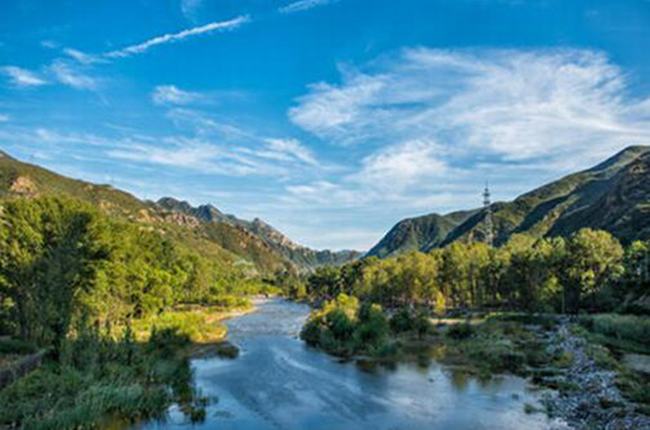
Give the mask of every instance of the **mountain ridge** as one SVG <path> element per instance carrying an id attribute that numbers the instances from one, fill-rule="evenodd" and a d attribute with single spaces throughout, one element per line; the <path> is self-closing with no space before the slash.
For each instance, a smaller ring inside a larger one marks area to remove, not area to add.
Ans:
<path id="1" fill-rule="evenodd" d="M 30 198 L 42 195 L 63 195 L 91 203 L 110 215 L 145 224 L 160 229 L 193 247 L 201 246 L 211 253 L 227 260 L 245 262 L 251 265 L 261 274 L 272 274 L 281 271 L 295 271 L 310 270 L 318 264 L 341 263 L 357 257 L 356 253 L 344 254 L 334 254 L 327 260 L 327 251 L 319 257 L 318 251 L 312 251 L 315 256 L 290 259 L 267 240 L 245 226 L 247 222 L 230 215 L 224 214 L 212 205 L 203 205 L 194 212 L 190 211 L 191 205 L 185 202 L 182 210 L 170 210 L 154 202 L 142 200 L 131 194 L 106 184 L 97 184 L 77 179 L 70 178 L 39 166 L 21 161 L 0 150 L 0 198 L 18 196 Z M 205 222 L 209 219 L 218 222 Z"/>
<path id="2" fill-rule="evenodd" d="M 293 263 L 300 267 L 313 268 L 324 265 L 333 264 L 338 265 L 359 257 L 362 253 L 352 250 L 342 250 L 338 251 L 324 250 L 315 250 L 296 243 L 274 227 L 257 217 L 251 221 L 240 219 L 233 215 L 223 213 L 213 206 L 208 204 L 195 207 L 187 202 L 171 197 L 163 197 L 157 201 L 156 205 L 169 210 L 193 215 L 207 223 L 226 223 L 243 229 L 259 237 L 268 245 Z"/>
<path id="3" fill-rule="evenodd" d="M 591 227 L 609 231 L 625 243 L 632 240 L 650 238 L 650 146 L 636 145 L 624 149 L 591 168 L 570 174 L 520 195 L 511 201 L 492 203 L 491 207 L 496 245 L 504 243 L 515 233 L 526 233 L 537 237 L 548 236 L 567 236 L 583 227 Z M 484 207 L 440 215 L 434 213 L 402 220 L 395 224 L 365 256 L 383 257 L 395 255 L 413 250 L 426 251 L 458 241 L 484 240 L 484 220 L 487 212 Z M 453 214 L 460 214 L 468 216 L 454 219 Z"/>

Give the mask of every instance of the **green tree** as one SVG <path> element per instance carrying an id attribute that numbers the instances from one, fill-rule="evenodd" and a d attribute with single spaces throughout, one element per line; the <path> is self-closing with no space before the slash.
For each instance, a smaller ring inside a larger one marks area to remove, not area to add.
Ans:
<path id="1" fill-rule="evenodd" d="M 0 227 L 0 273 L 3 289 L 13 302 L 21 337 L 43 344 L 52 344 L 57 355 L 60 351 L 62 342 L 67 334 L 80 292 L 91 288 L 100 261 L 109 257 L 102 240 L 105 226 L 93 209 L 75 202 L 57 198 L 39 198 L 34 200 L 13 199 L 4 205 Z"/>
<path id="2" fill-rule="evenodd" d="M 585 300 L 589 301 L 591 309 L 596 307 L 599 292 L 605 287 L 620 277 L 623 271 L 622 259 L 623 255 L 623 250 L 619 242 L 610 233 L 585 228 L 574 234 L 567 243 L 567 261 L 564 271 L 564 281 L 567 289 L 566 298 L 567 311 L 575 312 L 585 304 Z"/>

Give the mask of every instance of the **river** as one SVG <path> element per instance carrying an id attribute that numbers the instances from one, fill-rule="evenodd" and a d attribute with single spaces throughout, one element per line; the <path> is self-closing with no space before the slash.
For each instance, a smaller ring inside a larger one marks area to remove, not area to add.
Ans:
<path id="1" fill-rule="evenodd" d="M 241 355 L 235 360 L 213 358 L 192 360 L 196 384 L 203 394 L 211 399 L 204 422 L 193 427 L 199 429 L 311 430 L 364 429 L 380 430 L 453 429 L 548 429 L 552 423 L 543 413 L 525 414 L 524 403 L 538 405 L 537 397 L 531 387 L 521 378 L 506 376 L 497 377 L 486 383 L 434 363 L 428 365 L 402 364 L 390 369 L 381 367 L 371 371 L 365 370 L 353 363 L 345 363 L 305 345 L 297 336 L 309 312 L 308 306 L 277 299 L 258 302 L 256 312 L 228 320 L 229 339 L 241 348 Z M 190 427 L 182 414 L 172 408 L 167 419 L 141 425 L 141 429 L 177 429 Z"/>

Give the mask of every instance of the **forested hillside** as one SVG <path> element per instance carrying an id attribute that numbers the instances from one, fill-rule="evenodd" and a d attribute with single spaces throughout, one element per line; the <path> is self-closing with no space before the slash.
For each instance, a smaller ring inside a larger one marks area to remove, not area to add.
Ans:
<path id="1" fill-rule="evenodd" d="M 491 205 L 496 245 L 506 243 L 513 234 L 525 233 L 534 237 L 568 236 L 582 228 L 587 227 L 605 230 L 611 233 L 624 243 L 629 243 L 635 239 L 650 239 L 650 146 L 631 146 L 591 169 L 572 174 L 522 195 L 511 202 L 498 202 Z M 392 228 L 388 233 L 367 255 L 383 257 L 411 250 L 426 251 L 458 241 L 467 242 L 484 239 L 484 221 L 486 214 L 484 208 L 444 215 L 433 214 L 402 221 Z"/>
<path id="2" fill-rule="evenodd" d="M 90 203 L 109 215 L 146 225 L 159 230 L 184 244 L 221 261 L 244 268 L 249 275 L 260 276 L 271 276 L 279 272 L 305 270 L 325 264 L 341 264 L 354 258 L 359 254 L 352 251 L 333 252 L 312 250 L 295 244 L 269 225 L 258 219 L 251 222 L 239 219 L 232 215 L 223 214 L 214 206 L 206 205 L 195 208 L 185 202 L 170 198 L 164 198 L 155 203 L 141 200 L 130 194 L 107 185 L 99 185 L 65 177 L 31 164 L 21 162 L 0 151 L 0 197 L 16 196 L 29 197 L 62 195 Z"/>

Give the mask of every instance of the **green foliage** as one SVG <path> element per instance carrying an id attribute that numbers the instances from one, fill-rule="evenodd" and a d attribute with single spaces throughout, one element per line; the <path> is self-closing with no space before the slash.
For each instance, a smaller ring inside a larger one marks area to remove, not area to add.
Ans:
<path id="1" fill-rule="evenodd" d="M 311 345 L 320 347 L 334 354 L 346 356 L 364 352 L 373 354 L 384 347 L 389 331 L 389 323 L 380 305 L 365 303 L 361 306 L 356 298 L 341 293 L 333 300 L 326 302 L 322 308 L 313 312 L 301 332 L 301 338 Z"/>
<path id="2" fill-rule="evenodd" d="M 390 319 L 390 326 L 393 331 L 397 333 L 405 332 L 410 331 L 414 329 L 416 325 L 415 320 L 411 312 L 407 307 L 403 307 L 398 310 Z"/>
<path id="3" fill-rule="evenodd" d="M 447 336 L 453 339 L 460 340 L 469 338 L 474 332 L 472 326 L 466 322 L 462 322 L 464 323 L 453 324 L 449 327 L 446 333 Z"/>
<path id="4" fill-rule="evenodd" d="M 130 420 L 161 417 L 172 402 L 179 402 L 189 416 L 200 416 L 203 401 L 191 387 L 191 372 L 188 361 L 179 352 L 179 347 L 187 344 L 187 338 L 168 330 L 156 332 L 146 344 L 133 344 L 128 331 L 117 341 L 101 335 L 96 330 L 86 329 L 73 341 L 66 341 L 60 363 L 49 363 L 18 380 L 0 392 L 0 426 L 43 429 L 82 428 L 96 428 L 109 416 Z"/>
<path id="5" fill-rule="evenodd" d="M 56 350 L 68 333 L 70 325 L 83 316 L 89 323 L 123 325 L 130 320 L 154 318 L 182 303 L 198 303 L 228 308 L 246 306 L 246 299 L 234 294 L 253 293 L 268 290 L 266 285 L 253 279 L 246 279 L 231 272 L 221 272 L 215 262 L 190 250 L 158 231 L 133 223 L 110 219 L 100 212 L 85 204 L 62 198 L 12 199 L 5 202 L 0 213 L 0 295 L 2 326 L 13 328 L 13 335 L 45 346 L 54 345 Z"/>
<path id="6" fill-rule="evenodd" d="M 649 318 L 630 315 L 604 314 L 597 314 L 599 315 L 582 316 L 579 321 L 582 326 L 594 333 L 599 334 L 616 339 L 635 343 L 646 346 L 650 345 L 650 322 Z"/>
<path id="7" fill-rule="evenodd" d="M 563 272 L 565 286 L 567 290 L 567 309 L 575 312 L 581 307 L 586 305 L 593 309 L 598 305 L 598 293 L 603 291 L 603 287 L 617 280 L 623 273 L 624 268 L 622 264 L 623 249 L 618 241 L 607 232 L 582 229 L 573 236 L 567 245 L 568 258 L 566 266 Z"/>
<path id="8" fill-rule="evenodd" d="M 623 249 L 616 239 L 607 232 L 582 229 L 568 239 L 558 238 L 537 238 L 515 233 L 506 244 L 499 248 L 491 248 L 483 243 L 454 243 L 442 249 L 435 249 L 427 253 L 413 252 L 386 259 L 371 257 L 339 267 L 321 268 L 308 279 L 307 289 L 310 297 L 329 300 L 342 292 L 358 297 L 362 301 L 374 302 L 393 309 L 408 306 L 425 309 L 441 317 L 448 309 L 495 307 L 520 310 L 533 313 L 574 312 L 583 309 L 604 311 L 616 308 L 631 297 L 642 297 L 647 288 L 641 277 L 644 272 L 646 244 L 636 243 L 629 248 L 624 257 Z M 395 314 L 392 323 L 396 331 L 407 330 L 408 320 L 401 321 L 405 315 Z"/>
<path id="9" fill-rule="evenodd" d="M 220 340 L 227 332 L 213 311 L 250 306 L 242 294 L 273 291 L 274 287 L 246 275 L 244 270 L 224 266 L 220 255 L 190 249 L 173 228 L 157 229 L 148 224 L 112 217 L 88 204 L 62 197 L 10 198 L 0 202 L 0 330 L 18 339 L 0 342 L 0 353 L 7 355 L 32 352 L 35 346 L 51 348 L 51 362 L 0 392 L 0 427 L 14 425 L 29 428 L 63 428 L 96 427 L 108 414 L 131 419 L 159 416 L 175 400 L 192 420 L 200 419 L 203 412 L 191 385 L 191 373 L 187 360 L 180 355 L 190 341 L 198 342 Z M 116 335 L 122 327 L 125 333 L 116 341 Z"/>
<path id="10" fill-rule="evenodd" d="M 36 352 L 37 348 L 33 344 L 17 339 L 0 339 L 0 354 L 28 354 Z"/>

